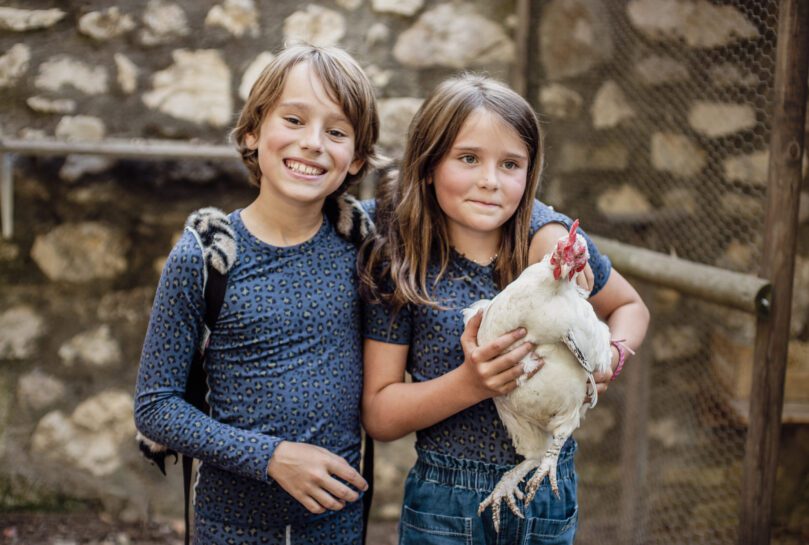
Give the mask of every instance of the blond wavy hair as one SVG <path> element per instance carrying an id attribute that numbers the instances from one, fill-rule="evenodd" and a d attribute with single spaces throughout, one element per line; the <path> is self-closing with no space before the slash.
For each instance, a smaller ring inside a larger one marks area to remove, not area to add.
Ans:
<path id="1" fill-rule="evenodd" d="M 323 84 L 331 100 L 340 106 L 354 129 L 355 137 L 355 159 L 363 160 L 364 164 L 356 174 L 349 174 L 334 195 L 339 195 L 364 177 L 369 168 L 373 168 L 378 161 L 375 148 L 379 133 L 379 120 L 374 89 L 367 76 L 353 57 L 345 51 L 334 47 L 322 47 L 305 44 L 296 44 L 283 49 L 264 69 L 252 87 L 235 126 L 231 132 L 231 137 L 241 155 L 250 175 L 250 183 L 260 187 L 261 174 L 257 150 L 248 148 L 246 141 L 248 135 L 258 137 L 263 120 L 276 104 L 282 94 L 289 71 L 297 64 L 306 62 Z"/>

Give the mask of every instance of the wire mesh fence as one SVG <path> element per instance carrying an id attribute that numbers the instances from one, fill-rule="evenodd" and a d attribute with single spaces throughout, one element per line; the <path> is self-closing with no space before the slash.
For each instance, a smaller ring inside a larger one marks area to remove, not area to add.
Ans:
<path id="1" fill-rule="evenodd" d="M 655 22 L 645 18 L 653 2 L 606 0 L 602 3 L 610 31 L 611 55 L 607 61 L 558 84 L 537 73 L 528 88 L 546 122 L 547 161 L 542 198 L 570 216 L 581 218 L 584 229 L 624 242 L 735 271 L 756 274 L 761 253 L 776 48 L 777 4 L 774 0 L 658 3 Z M 650 285 L 636 284 L 652 311 L 652 326 L 644 349 L 579 429 L 580 527 L 577 543 L 736 543 L 746 427 L 742 410 L 749 391 L 755 323 L 753 316 L 712 305 Z M 541 2 L 536 26 L 541 34 L 543 19 L 556 2 Z M 568 98 L 560 116 L 560 93 Z"/>

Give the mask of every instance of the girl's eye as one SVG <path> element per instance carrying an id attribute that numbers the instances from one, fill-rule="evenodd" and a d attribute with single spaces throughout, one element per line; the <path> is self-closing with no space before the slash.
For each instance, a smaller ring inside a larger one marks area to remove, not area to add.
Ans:
<path id="1" fill-rule="evenodd" d="M 505 161 L 503 164 L 504 168 L 508 170 L 513 170 L 519 168 L 519 164 L 514 161 Z"/>
<path id="2" fill-rule="evenodd" d="M 469 154 L 465 154 L 460 157 L 460 161 L 466 164 L 472 164 L 476 163 L 476 157 L 473 155 Z"/>
<path id="3" fill-rule="evenodd" d="M 283 119 L 287 122 L 294 125 L 298 125 L 302 124 L 301 120 L 298 118 L 294 116 L 285 116 Z"/>
<path id="4" fill-rule="evenodd" d="M 347 137 L 347 135 L 344 131 L 337 129 L 329 129 L 331 130 L 327 131 L 330 136 L 337 138 L 343 138 Z"/>

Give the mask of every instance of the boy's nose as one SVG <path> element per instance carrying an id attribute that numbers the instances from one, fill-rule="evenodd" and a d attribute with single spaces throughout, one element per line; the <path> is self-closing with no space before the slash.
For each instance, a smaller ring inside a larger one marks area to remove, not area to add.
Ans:
<path id="1" fill-rule="evenodd" d="M 305 131 L 302 137 L 300 144 L 301 148 L 312 151 L 319 152 L 323 150 L 322 137 L 320 130 L 313 127 L 312 129 Z"/>

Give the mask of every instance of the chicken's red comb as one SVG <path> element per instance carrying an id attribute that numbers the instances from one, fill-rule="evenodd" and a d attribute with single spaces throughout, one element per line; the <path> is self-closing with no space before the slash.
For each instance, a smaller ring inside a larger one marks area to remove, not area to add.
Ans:
<path id="1" fill-rule="evenodd" d="M 570 230 L 569 235 L 569 243 L 571 243 L 575 242 L 576 238 L 576 232 L 579 226 L 579 219 L 576 219 L 573 223 Z"/>

